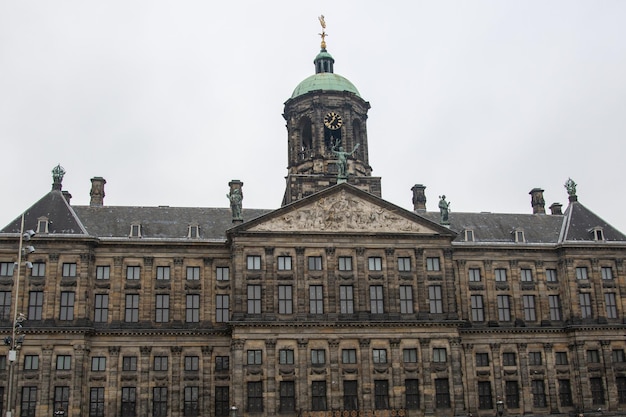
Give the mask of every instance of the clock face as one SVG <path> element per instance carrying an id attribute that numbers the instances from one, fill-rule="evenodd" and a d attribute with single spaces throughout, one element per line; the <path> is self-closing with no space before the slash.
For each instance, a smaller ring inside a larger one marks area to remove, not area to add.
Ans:
<path id="1" fill-rule="evenodd" d="M 324 118 L 324 124 L 328 129 L 335 130 L 339 129 L 342 126 L 343 122 L 341 117 L 338 113 L 334 112 L 329 112 Z"/>

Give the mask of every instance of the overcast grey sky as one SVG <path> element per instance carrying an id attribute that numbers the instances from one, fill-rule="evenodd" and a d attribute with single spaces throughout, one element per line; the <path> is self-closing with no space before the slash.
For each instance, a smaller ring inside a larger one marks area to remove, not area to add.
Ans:
<path id="1" fill-rule="evenodd" d="M 411 187 L 416 183 L 427 185 L 428 210 L 437 210 L 438 195 L 447 194 L 452 211 L 531 212 L 529 191 L 535 187 L 545 188 L 546 207 L 555 202 L 568 203 L 563 185 L 569 176 L 578 183 L 578 200 L 609 222 L 626 232 L 626 195 L 623 191 L 626 123 L 626 1 L 338 1 L 172 1 L 0 0 L 0 139 L 2 144 L 0 226 L 8 223 L 51 189 L 51 169 L 59 162 L 67 171 L 62 187 L 73 195 L 72 204 L 89 204 L 90 177 L 101 176 L 107 179 L 105 205 L 155 205 L 227 207 L 228 181 L 238 178 L 244 182 L 244 208 L 279 208 L 285 187 L 287 139 L 282 107 L 298 83 L 315 72 L 312 61 L 320 49 L 318 14 L 326 15 L 328 51 L 335 57 L 335 72 L 350 79 L 370 105 L 368 133 L 373 174 L 382 177 L 384 199 L 411 210 Z"/>

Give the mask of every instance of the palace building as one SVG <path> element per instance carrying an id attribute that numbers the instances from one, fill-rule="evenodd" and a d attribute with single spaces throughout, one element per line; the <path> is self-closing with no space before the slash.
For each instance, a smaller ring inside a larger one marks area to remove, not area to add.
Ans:
<path id="1" fill-rule="evenodd" d="M 371 175 L 366 121 L 369 104 L 350 81 L 334 72 L 334 59 L 327 50 L 323 31 L 321 50 L 314 60 L 315 74 L 301 81 L 283 107 L 287 128 L 288 168 L 284 198 L 279 209 L 247 209 L 242 203 L 244 182 L 235 179 L 228 184 L 231 208 L 106 206 L 104 177 L 92 177 L 89 206 L 72 205 L 70 193 L 62 189 L 63 168 L 54 168 L 52 189 L 0 231 L 0 333 L 6 342 L 0 361 L 0 405 L 5 416 L 125 417 L 262 416 L 420 416 L 568 415 L 580 413 L 626 414 L 626 237 L 580 202 L 574 181 L 567 181 L 567 207 L 552 203 L 547 214 L 541 187 L 530 191 L 529 213 L 449 213 L 444 198 L 434 212 L 426 209 L 426 186 L 407 184 L 407 198 L 413 198 L 413 212 L 382 199 L 381 179 Z"/>

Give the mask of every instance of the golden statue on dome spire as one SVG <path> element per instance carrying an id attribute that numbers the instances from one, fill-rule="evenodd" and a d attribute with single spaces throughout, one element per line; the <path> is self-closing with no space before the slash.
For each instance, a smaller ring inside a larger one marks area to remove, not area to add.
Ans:
<path id="1" fill-rule="evenodd" d="M 325 38 L 327 35 L 325 31 L 326 25 L 324 17 L 324 15 L 320 15 L 318 18 L 319 21 L 322 27 L 322 32 L 318 35 L 320 35 L 322 40 L 321 43 L 321 49 L 324 50 L 326 49 L 326 45 Z"/>

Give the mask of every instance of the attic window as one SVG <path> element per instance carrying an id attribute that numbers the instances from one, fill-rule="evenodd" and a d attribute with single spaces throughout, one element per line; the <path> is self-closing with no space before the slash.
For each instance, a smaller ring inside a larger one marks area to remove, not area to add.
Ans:
<path id="1" fill-rule="evenodd" d="M 140 238 L 141 236 L 141 224 L 137 223 L 132 223 L 134 224 L 131 224 L 130 232 L 130 236 L 128 237 Z"/>
<path id="2" fill-rule="evenodd" d="M 591 230 L 593 236 L 593 240 L 596 241 L 602 241 L 606 240 L 604 238 L 603 229 L 600 227 L 596 227 Z"/>
<path id="3" fill-rule="evenodd" d="M 41 234 L 48 233 L 48 224 L 49 222 L 48 218 L 44 217 L 40 217 L 39 219 L 38 217 L 37 229 L 36 233 Z"/>
<path id="4" fill-rule="evenodd" d="M 474 231 L 470 229 L 466 229 L 464 232 L 466 242 L 473 242 L 474 240 Z"/>
<path id="5" fill-rule="evenodd" d="M 188 225 L 188 233 L 187 237 L 190 238 L 199 238 L 199 226 L 196 224 L 192 224 Z"/>
<path id="6" fill-rule="evenodd" d="M 518 229 L 514 231 L 515 242 L 518 243 L 523 243 L 525 242 L 525 238 L 524 231 L 520 229 Z"/>

